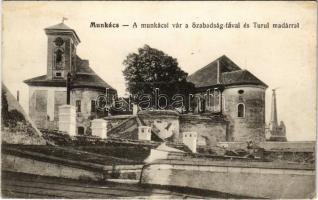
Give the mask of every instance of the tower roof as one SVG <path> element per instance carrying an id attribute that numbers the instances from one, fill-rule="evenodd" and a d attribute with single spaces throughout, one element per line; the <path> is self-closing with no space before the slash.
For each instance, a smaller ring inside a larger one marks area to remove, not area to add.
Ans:
<path id="1" fill-rule="evenodd" d="M 50 26 L 44 29 L 46 33 L 47 34 L 49 34 L 64 33 L 62 32 L 67 33 L 71 33 L 74 37 L 77 43 L 80 43 L 80 40 L 74 29 L 71 28 L 62 22 L 62 23 L 57 24 L 52 26 Z"/>
<path id="2" fill-rule="evenodd" d="M 224 55 L 213 61 L 204 67 L 198 70 L 189 76 L 187 80 L 193 83 L 197 88 L 208 87 L 213 86 L 218 84 L 218 70 L 220 74 L 220 84 L 229 85 L 240 85 L 244 84 L 261 85 L 267 87 L 267 85 L 247 70 L 243 70 L 236 64 L 226 56 Z"/>
<path id="3" fill-rule="evenodd" d="M 60 23 L 52 26 L 50 26 L 44 29 L 52 29 L 67 30 L 74 30 L 72 29 L 68 26 L 63 23 Z"/>

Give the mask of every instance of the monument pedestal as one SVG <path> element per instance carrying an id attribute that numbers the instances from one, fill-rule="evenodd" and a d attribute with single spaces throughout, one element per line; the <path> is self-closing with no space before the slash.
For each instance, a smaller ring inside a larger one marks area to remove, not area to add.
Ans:
<path id="1" fill-rule="evenodd" d="M 91 121 L 91 125 L 92 135 L 95 136 L 99 137 L 103 139 L 106 139 L 107 137 L 107 121 L 102 119 L 95 119 Z"/>
<path id="2" fill-rule="evenodd" d="M 58 122 L 59 131 L 61 131 L 65 132 L 71 136 L 75 136 L 76 134 L 76 111 L 74 106 L 68 105 L 61 105 L 63 106 L 59 106 L 59 124 Z"/>

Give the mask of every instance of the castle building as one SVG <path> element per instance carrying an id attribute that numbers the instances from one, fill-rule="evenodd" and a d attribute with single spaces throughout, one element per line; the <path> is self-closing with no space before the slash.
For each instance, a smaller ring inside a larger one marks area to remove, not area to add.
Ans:
<path id="1" fill-rule="evenodd" d="M 229 124 L 226 132 L 226 141 L 265 141 L 265 92 L 268 86 L 247 70 L 243 70 L 227 57 L 225 56 L 220 57 L 206 66 L 200 69 L 188 77 L 188 81 L 192 82 L 196 88 L 197 106 L 195 111 L 204 115 L 221 115 L 225 117 Z"/>
<path id="2" fill-rule="evenodd" d="M 105 95 L 107 101 L 111 102 L 117 94 L 117 91 L 96 74 L 89 66 L 89 61 L 80 58 L 76 53 L 77 45 L 81 42 L 76 32 L 62 22 L 62 23 L 46 28 L 45 32 L 47 36 L 47 74 L 23 81 L 29 86 L 29 115 L 39 128 L 58 129 L 58 107 L 67 103 L 67 89 L 66 84 L 68 73 L 71 77 L 70 88 L 70 104 L 76 107 L 77 116 L 76 119 L 77 133 L 78 135 L 89 133 L 90 119 L 96 117 L 99 113 L 96 107 L 96 100 L 99 95 Z"/>
<path id="3" fill-rule="evenodd" d="M 151 138 L 158 138 L 162 141 L 181 142 L 190 141 L 199 146 L 214 146 L 221 142 L 246 142 L 250 141 L 257 142 L 265 141 L 265 93 L 268 86 L 247 70 L 243 70 L 227 57 L 222 56 L 188 77 L 188 81 L 192 82 L 195 86 L 196 91 L 193 95 L 193 100 L 197 101 L 189 113 L 182 113 L 171 110 L 148 110 L 140 111 L 134 116 L 113 116 L 104 118 L 108 123 L 109 128 L 108 137 L 131 139 L 136 138 L 139 125 L 151 127 Z"/>
<path id="4" fill-rule="evenodd" d="M 137 139 L 138 126 L 149 126 L 153 137 L 176 142 L 183 141 L 182 132 L 197 132 L 196 138 L 199 145 L 212 145 L 224 141 L 265 141 L 265 93 L 268 86 L 247 70 L 243 70 L 226 56 L 222 56 L 188 77 L 188 81 L 192 82 L 195 86 L 194 98 L 197 102 L 192 113 L 182 114 L 174 111 L 170 112 L 147 111 L 138 113 L 134 119 L 129 116 L 118 116 L 104 119 L 108 121 L 109 136 L 119 138 L 129 136 Z M 81 59 L 76 52 L 77 45 L 81 42 L 75 31 L 62 23 L 44 29 L 48 38 L 47 61 L 47 71 L 45 75 L 23 81 L 29 86 L 29 115 L 39 128 L 58 129 L 59 115 L 59 106 L 69 103 L 76 107 L 76 135 L 90 134 L 91 119 L 105 117 L 105 110 L 101 111 L 97 109 L 96 101 L 100 95 L 104 95 L 109 106 L 117 96 L 117 91 L 103 80 L 90 68 L 88 60 Z M 277 124 L 277 115 L 276 120 L 272 120 L 272 130 L 282 129 Z"/>

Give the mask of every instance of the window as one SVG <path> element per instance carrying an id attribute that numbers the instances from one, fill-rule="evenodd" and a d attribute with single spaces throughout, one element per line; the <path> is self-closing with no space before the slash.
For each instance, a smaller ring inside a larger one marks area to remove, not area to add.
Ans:
<path id="1" fill-rule="evenodd" d="M 61 72 L 56 72 L 55 76 L 57 77 L 61 77 L 62 76 Z"/>
<path id="2" fill-rule="evenodd" d="M 239 103 L 241 104 L 238 104 L 237 109 L 237 117 L 241 117 L 239 118 L 245 117 L 245 105 L 243 103 Z"/>
<path id="3" fill-rule="evenodd" d="M 81 112 L 81 101 L 80 100 L 76 100 L 76 112 Z"/>
<path id="4" fill-rule="evenodd" d="M 91 111 L 92 113 L 96 112 L 96 101 L 95 100 L 91 100 Z"/>
<path id="5" fill-rule="evenodd" d="M 244 90 L 239 90 L 238 92 L 239 94 L 243 94 L 244 92 Z"/>
<path id="6" fill-rule="evenodd" d="M 59 48 L 55 51 L 55 61 L 54 59 L 55 63 L 55 68 L 59 70 L 59 69 L 63 69 L 64 55 L 63 49 Z"/>
<path id="7" fill-rule="evenodd" d="M 78 127 L 78 135 L 84 135 L 84 129 L 85 131 L 84 127 Z"/>
<path id="8" fill-rule="evenodd" d="M 62 46 L 64 43 L 63 39 L 61 37 L 57 37 L 54 42 L 56 46 Z"/>

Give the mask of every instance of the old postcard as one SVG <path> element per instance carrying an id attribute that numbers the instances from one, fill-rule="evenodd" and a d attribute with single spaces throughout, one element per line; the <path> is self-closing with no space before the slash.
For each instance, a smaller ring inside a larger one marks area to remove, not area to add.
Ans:
<path id="1" fill-rule="evenodd" d="M 262 1 L 172 2 L 52 1 L 3 1 L 2 6 L 2 53 L 1 162 L 2 198 L 39 198 L 43 199 L 85 198 L 90 199 L 127 198 L 132 199 L 235 198 L 305 199 L 315 198 L 316 94 L 317 2 L 311 1 Z"/>

